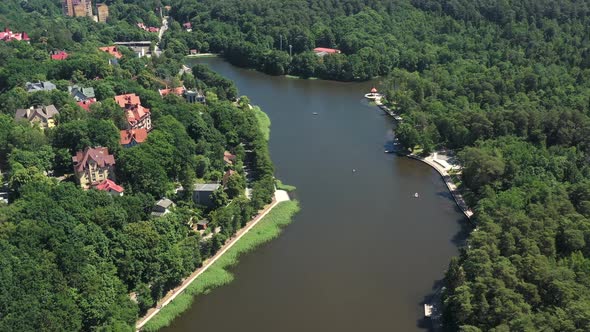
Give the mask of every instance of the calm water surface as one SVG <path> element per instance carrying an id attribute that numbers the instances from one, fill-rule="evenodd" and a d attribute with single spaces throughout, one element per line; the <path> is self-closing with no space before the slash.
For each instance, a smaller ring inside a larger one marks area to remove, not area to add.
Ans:
<path id="1" fill-rule="evenodd" d="M 296 195 L 301 203 L 302 210 L 279 238 L 242 257 L 239 264 L 232 269 L 236 277 L 232 284 L 213 290 L 209 295 L 198 297 L 191 308 L 163 331 L 171 332 L 198 331 L 258 332 L 267 331 L 425 331 L 430 324 L 423 320 L 423 304 L 443 276 L 450 257 L 457 254 L 457 245 L 466 237 L 466 222 L 437 173 L 426 165 L 406 158 L 384 153 L 384 146 L 392 141 L 392 120 L 362 98 L 374 83 L 344 83 L 290 79 L 283 77 L 274 77 L 234 67 L 220 59 L 201 59 L 217 72 L 235 81 L 242 95 L 248 95 L 253 104 L 260 105 L 272 120 L 270 148 L 278 179 L 298 187 Z M 419 198 L 413 198 L 415 192 L 421 193 Z"/>

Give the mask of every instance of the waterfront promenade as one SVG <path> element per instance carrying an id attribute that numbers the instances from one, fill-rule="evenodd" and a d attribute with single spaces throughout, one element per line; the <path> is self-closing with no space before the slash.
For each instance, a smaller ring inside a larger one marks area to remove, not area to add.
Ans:
<path id="1" fill-rule="evenodd" d="M 469 208 L 454 182 L 453 181 L 449 173 L 453 168 L 457 168 L 459 166 L 448 164 L 446 160 L 438 158 L 438 153 L 436 152 L 425 157 L 421 157 L 413 154 L 408 155 L 408 157 L 421 161 L 429 165 L 433 168 L 440 174 L 448 189 L 452 195 L 456 203 L 466 217 L 470 219 L 473 215 L 473 211 Z"/>
<path id="2" fill-rule="evenodd" d="M 212 266 L 215 262 L 247 233 L 275 207 L 278 203 L 290 200 L 288 193 L 283 190 L 277 190 L 271 203 L 261 210 L 258 215 L 253 218 L 248 224 L 237 232 L 215 255 L 204 261 L 202 266 L 196 270 L 177 287 L 171 290 L 163 297 L 158 301 L 156 306 L 148 310 L 147 313 L 136 322 L 136 331 L 140 331 L 143 326 L 151 319 L 159 313 L 163 307 L 167 305 L 179 295 L 194 281 L 203 273 Z"/>

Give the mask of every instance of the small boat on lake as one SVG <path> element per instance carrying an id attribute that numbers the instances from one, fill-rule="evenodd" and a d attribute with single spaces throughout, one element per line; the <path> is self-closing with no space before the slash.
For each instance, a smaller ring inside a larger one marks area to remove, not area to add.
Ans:
<path id="1" fill-rule="evenodd" d="M 314 112 L 311 114 L 315 115 L 318 115 L 318 112 Z"/>
<path id="2" fill-rule="evenodd" d="M 419 196 L 418 192 L 417 194 L 416 192 L 414 195 L 415 198 L 418 198 Z"/>

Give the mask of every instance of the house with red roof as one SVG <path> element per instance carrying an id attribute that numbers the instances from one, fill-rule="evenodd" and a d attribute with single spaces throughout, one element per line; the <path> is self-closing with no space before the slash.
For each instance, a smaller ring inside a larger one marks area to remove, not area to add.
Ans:
<path id="1" fill-rule="evenodd" d="M 93 97 L 92 99 L 90 99 L 82 101 L 78 101 L 77 104 L 79 106 L 85 110 L 85 111 L 90 112 L 90 105 L 91 105 L 97 102 L 96 101 Z"/>
<path id="2" fill-rule="evenodd" d="M 138 129 L 134 129 L 122 130 L 120 132 L 120 144 L 125 148 L 129 148 L 142 143 L 147 140 L 148 134 L 147 130 L 143 128 Z"/>
<path id="3" fill-rule="evenodd" d="M 146 31 L 150 32 L 155 33 L 159 32 L 159 28 L 155 27 L 148 27 L 143 23 L 139 22 L 141 23 L 137 23 L 137 26 L 141 29 L 145 31 Z"/>
<path id="4" fill-rule="evenodd" d="M 172 94 L 183 97 L 187 89 L 183 86 L 182 87 L 172 88 L 160 89 L 158 90 L 160 95 L 162 98 L 169 94 Z"/>
<path id="5" fill-rule="evenodd" d="M 104 191 L 114 196 L 123 196 L 124 190 L 124 188 L 118 185 L 113 181 L 109 179 L 106 179 L 93 187 L 97 190 Z"/>
<path id="6" fill-rule="evenodd" d="M 97 185 L 108 179 L 114 180 L 115 172 L 114 174 L 115 161 L 114 156 L 109 153 L 108 148 L 104 147 L 97 147 L 95 148 L 87 148 L 83 151 L 78 151 L 74 157 L 72 157 L 73 166 L 77 181 L 83 189 L 88 189 L 93 186 Z"/>
<path id="7" fill-rule="evenodd" d="M 317 47 L 318 48 L 314 48 L 313 51 L 317 55 L 319 56 L 323 56 L 331 54 L 340 54 L 341 52 L 340 50 L 336 49 L 329 48 Z"/>
<path id="8" fill-rule="evenodd" d="M 150 109 L 146 108 L 141 105 L 140 97 L 134 94 L 127 94 L 115 96 L 115 100 L 118 105 L 126 110 L 126 116 L 128 123 L 128 129 L 137 129 L 144 128 L 149 132 L 152 128 L 151 118 L 151 114 Z"/>
<path id="9" fill-rule="evenodd" d="M 69 56 L 69 54 L 67 52 L 63 51 L 56 51 L 58 52 L 54 52 L 51 56 L 51 59 L 54 60 L 61 61 L 66 60 Z"/>
<path id="10" fill-rule="evenodd" d="M 192 30 L 192 24 L 189 22 L 185 22 L 187 23 L 183 23 L 183 25 L 182 25 L 184 29 L 188 32 L 191 32 Z"/>
<path id="11" fill-rule="evenodd" d="M 12 32 L 9 28 L 5 28 L 5 30 L 4 31 L 0 31 L 0 41 L 6 41 L 4 42 L 15 41 L 24 41 L 28 42 L 31 40 L 26 32 L 20 33 L 16 33 Z"/>
<path id="12" fill-rule="evenodd" d="M 108 53 L 114 57 L 114 58 L 118 59 L 122 58 L 122 55 L 118 49 L 118 47 L 116 46 L 108 46 L 104 47 L 99 47 L 99 50 Z"/>

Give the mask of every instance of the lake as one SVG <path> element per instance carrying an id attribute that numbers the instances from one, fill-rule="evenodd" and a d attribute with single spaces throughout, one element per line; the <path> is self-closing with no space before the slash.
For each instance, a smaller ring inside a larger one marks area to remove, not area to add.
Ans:
<path id="1" fill-rule="evenodd" d="M 270 147 L 278 178 L 298 188 L 295 195 L 301 204 L 301 211 L 278 238 L 241 257 L 239 264 L 232 269 L 236 279 L 228 285 L 215 289 L 208 295 L 197 297 L 191 308 L 164 330 L 169 332 L 200 331 L 284 332 L 317 331 L 426 331 L 430 325 L 424 318 L 423 304 L 439 287 L 450 258 L 456 255 L 470 228 L 438 174 L 428 166 L 417 161 L 384 152 L 392 143 L 395 125 L 391 118 L 365 100 L 363 95 L 379 82 L 348 83 L 275 77 L 232 66 L 218 57 L 188 61 L 208 64 L 215 71 L 236 82 L 241 95 L 246 95 L 269 115 L 272 121 Z"/>

